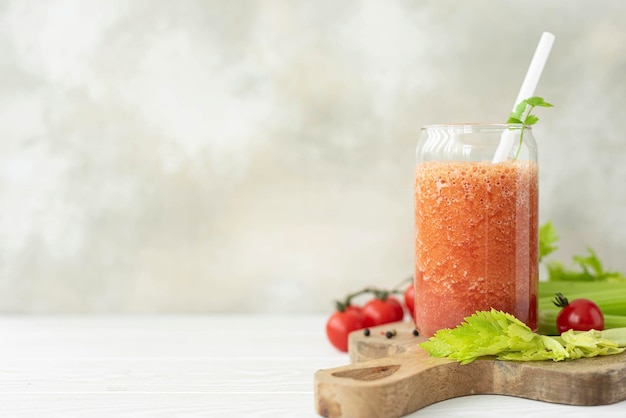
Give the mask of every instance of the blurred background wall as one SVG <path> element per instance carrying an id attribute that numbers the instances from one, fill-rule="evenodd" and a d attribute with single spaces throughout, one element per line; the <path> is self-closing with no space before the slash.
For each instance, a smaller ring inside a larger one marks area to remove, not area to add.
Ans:
<path id="1" fill-rule="evenodd" d="M 367 285 L 392 286 L 412 273 L 412 192 L 414 149 L 422 124 L 506 120 L 542 31 L 552 31 L 557 39 L 536 93 L 557 106 L 537 111 L 541 119 L 534 131 L 540 147 L 541 181 L 541 223 L 552 219 L 562 240 L 556 256 L 564 261 L 592 246 L 609 268 L 626 271 L 626 138 L 624 125 L 626 104 L 626 2 L 620 1 L 410 1 L 303 1 L 19 0 L 0 3 L 0 312 L 329 312 L 332 299 Z"/>

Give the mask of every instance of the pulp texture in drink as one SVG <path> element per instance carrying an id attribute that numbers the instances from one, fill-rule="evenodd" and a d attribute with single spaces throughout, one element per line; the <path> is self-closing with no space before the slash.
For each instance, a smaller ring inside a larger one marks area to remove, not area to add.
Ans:
<path id="1" fill-rule="evenodd" d="M 431 336 L 439 329 L 456 327 L 468 316 L 479 310 L 498 309 L 512 314 L 534 330 L 537 326 L 538 244 L 538 176 L 536 163 L 531 161 L 507 161 L 500 163 L 474 162 L 430 161 L 417 164 L 415 178 L 415 320 L 417 329 L 424 335 Z"/>

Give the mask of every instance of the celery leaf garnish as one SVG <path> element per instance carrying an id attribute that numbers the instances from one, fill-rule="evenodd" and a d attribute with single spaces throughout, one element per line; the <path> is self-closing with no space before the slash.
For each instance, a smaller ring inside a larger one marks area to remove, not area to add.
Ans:
<path id="1" fill-rule="evenodd" d="M 522 147 L 524 130 L 526 126 L 535 125 L 539 120 L 539 118 L 531 113 L 535 107 L 553 107 L 553 105 L 547 102 L 541 97 L 534 96 L 523 100 L 515 106 L 514 110 L 510 115 L 507 121 L 508 124 L 520 124 L 522 125 L 520 134 L 519 145 L 515 153 L 514 160 L 518 157 Z"/>
<path id="2" fill-rule="evenodd" d="M 547 102 L 541 97 L 534 96 L 521 101 L 520 103 L 516 105 L 515 110 L 511 113 L 507 123 L 520 123 L 526 125 L 533 125 L 540 119 L 536 116 L 531 114 L 531 113 L 535 107 L 553 107 L 553 105 Z"/>
<path id="3" fill-rule="evenodd" d="M 621 353 L 626 349 L 614 342 L 602 337 L 601 333 L 595 330 L 576 333 L 568 331 L 559 337 L 553 337 L 536 334 L 526 325 L 510 314 L 493 309 L 489 311 L 479 311 L 466 318 L 464 322 L 453 329 L 444 329 L 439 331 L 427 341 L 419 345 L 434 357 L 447 357 L 458 361 L 462 364 L 467 364 L 483 356 L 495 356 L 499 359 L 519 361 L 551 360 L 555 361 Z"/>

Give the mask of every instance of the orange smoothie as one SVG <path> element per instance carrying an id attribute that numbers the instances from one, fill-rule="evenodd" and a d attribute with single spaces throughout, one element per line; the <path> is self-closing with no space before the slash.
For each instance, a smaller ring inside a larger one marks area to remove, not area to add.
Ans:
<path id="1" fill-rule="evenodd" d="M 415 176 L 415 320 L 417 329 L 425 336 L 431 336 L 439 329 L 456 327 L 466 317 L 478 310 L 498 309 L 512 314 L 534 330 L 537 326 L 538 238 L 538 175 L 536 162 L 530 161 L 507 161 L 495 164 L 488 162 L 427 161 L 417 164 Z"/>

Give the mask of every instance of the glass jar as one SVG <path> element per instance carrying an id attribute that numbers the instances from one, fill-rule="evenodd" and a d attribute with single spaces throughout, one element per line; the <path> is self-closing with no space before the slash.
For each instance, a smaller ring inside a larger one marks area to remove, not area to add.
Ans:
<path id="1" fill-rule="evenodd" d="M 466 124 L 462 125 L 435 125 L 423 127 L 416 152 L 415 185 L 415 326 L 422 335 L 431 336 L 439 329 L 456 327 L 466 317 L 479 310 L 497 309 L 510 313 L 535 330 L 537 326 L 538 252 L 538 173 L 536 144 L 530 126 L 503 124 Z"/>

